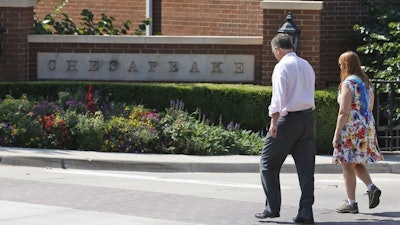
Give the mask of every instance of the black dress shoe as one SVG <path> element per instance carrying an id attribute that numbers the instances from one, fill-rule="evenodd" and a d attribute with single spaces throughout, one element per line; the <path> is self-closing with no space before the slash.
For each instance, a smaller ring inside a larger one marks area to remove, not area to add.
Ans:
<path id="1" fill-rule="evenodd" d="M 295 223 L 302 224 L 314 224 L 314 220 L 315 219 L 311 218 L 297 217 L 299 216 L 295 217 L 294 216 L 293 220 Z"/>
<path id="2" fill-rule="evenodd" d="M 255 217 L 259 219 L 272 218 L 280 217 L 279 213 L 271 213 L 270 211 L 266 210 L 265 210 L 261 213 L 257 213 L 256 212 Z"/>

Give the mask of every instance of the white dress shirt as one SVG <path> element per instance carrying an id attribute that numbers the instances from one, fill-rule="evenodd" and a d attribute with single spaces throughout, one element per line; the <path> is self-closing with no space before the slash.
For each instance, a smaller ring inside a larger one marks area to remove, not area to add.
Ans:
<path id="1" fill-rule="evenodd" d="M 299 111 L 309 109 L 315 109 L 315 103 L 314 99 L 315 89 L 315 74 L 311 65 L 305 60 L 297 56 L 296 52 L 290 52 L 281 58 L 281 59 L 275 66 L 272 76 L 272 96 L 271 103 L 269 107 L 269 116 L 271 117 L 273 113 L 279 112 L 281 116 L 286 116 L 288 112 Z"/>

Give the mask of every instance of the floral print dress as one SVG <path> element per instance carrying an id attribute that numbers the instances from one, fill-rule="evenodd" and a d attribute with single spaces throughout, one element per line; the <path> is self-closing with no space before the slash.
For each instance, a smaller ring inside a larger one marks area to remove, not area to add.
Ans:
<path id="1" fill-rule="evenodd" d="M 340 134 L 340 142 L 337 148 L 334 148 L 333 153 L 333 163 L 337 164 L 341 162 L 352 163 L 365 163 L 376 162 L 383 159 L 383 156 L 380 151 L 377 140 L 373 114 L 368 110 L 367 116 L 361 114 L 361 90 L 360 86 L 357 82 L 350 80 L 345 80 L 342 85 L 346 85 L 350 89 L 352 96 L 352 102 L 350 112 L 347 121 Z M 372 88 L 368 92 L 371 96 Z M 339 91 L 338 100 L 340 97 L 340 93 Z"/>

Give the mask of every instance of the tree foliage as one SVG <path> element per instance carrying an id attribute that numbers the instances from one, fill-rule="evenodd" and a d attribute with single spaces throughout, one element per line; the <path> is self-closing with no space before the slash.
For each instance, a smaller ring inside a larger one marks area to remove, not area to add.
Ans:
<path id="1" fill-rule="evenodd" d="M 366 10 L 370 18 L 362 24 L 354 24 L 354 30 L 358 32 L 361 40 L 363 44 L 357 48 L 363 65 L 365 65 L 365 71 L 377 80 L 387 82 L 387 84 L 378 83 L 378 92 L 382 93 L 386 100 L 380 107 L 379 111 L 388 117 L 389 124 L 399 124 L 400 122 L 400 92 L 400 6 L 400 2 L 369 0 L 359 0 Z"/>
<path id="2" fill-rule="evenodd" d="M 400 81 L 399 75 L 400 71 L 400 3 L 394 3 L 391 1 L 363 0 L 359 0 L 366 9 L 370 19 L 362 24 L 355 24 L 354 28 L 359 34 L 363 44 L 356 49 L 360 54 L 363 65 L 365 65 L 366 72 L 373 74 L 374 79 L 380 79 L 388 81 Z"/>

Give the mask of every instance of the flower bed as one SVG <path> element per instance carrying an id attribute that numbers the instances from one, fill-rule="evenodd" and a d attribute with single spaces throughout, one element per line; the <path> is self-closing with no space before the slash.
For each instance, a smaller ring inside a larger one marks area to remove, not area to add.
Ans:
<path id="1" fill-rule="evenodd" d="M 87 91 L 75 92 L 59 92 L 57 101 L 30 99 L 26 96 L 16 99 L 9 95 L 0 102 L 0 146 L 7 146 L 58 149 L 70 149 L 104 151 L 140 153 L 166 153 L 212 155 L 241 154 L 258 154 L 262 147 L 264 138 L 251 131 L 240 129 L 239 125 L 233 122 L 227 126 L 210 124 L 208 120 L 197 112 L 189 114 L 184 109 L 184 103 L 179 100 L 170 101 L 170 107 L 160 112 L 153 109 L 147 109 L 141 105 L 128 105 L 122 102 L 110 102 L 98 92 L 94 91 L 90 85 Z"/>

